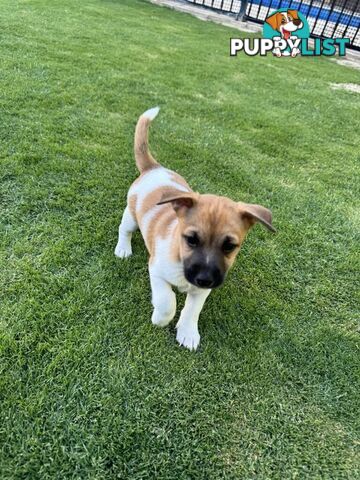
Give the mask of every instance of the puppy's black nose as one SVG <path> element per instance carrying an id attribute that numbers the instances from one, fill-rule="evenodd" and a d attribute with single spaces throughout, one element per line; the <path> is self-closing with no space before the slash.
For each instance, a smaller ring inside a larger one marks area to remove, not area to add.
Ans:
<path id="1" fill-rule="evenodd" d="M 214 282 L 211 278 L 204 276 L 198 276 L 195 281 L 197 286 L 198 286 L 201 288 L 210 288 L 213 286 Z"/>
<path id="2" fill-rule="evenodd" d="M 301 24 L 301 20 L 299 19 L 294 19 L 293 21 L 294 25 L 299 26 Z"/>

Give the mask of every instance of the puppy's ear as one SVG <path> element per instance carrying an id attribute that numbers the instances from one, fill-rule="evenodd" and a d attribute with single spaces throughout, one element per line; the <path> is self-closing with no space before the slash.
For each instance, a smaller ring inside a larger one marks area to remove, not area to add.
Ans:
<path id="1" fill-rule="evenodd" d="M 298 12 L 297 10 L 287 10 L 287 14 L 288 12 L 289 16 L 290 14 L 293 20 L 295 19 L 299 19 Z"/>
<path id="2" fill-rule="evenodd" d="M 186 192 L 179 190 L 175 189 L 171 189 L 165 191 L 162 196 L 161 200 L 156 205 L 163 205 L 161 204 L 171 203 L 176 213 L 184 212 L 191 208 L 195 205 L 197 195 L 193 192 Z"/>
<path id="3" fill-rule="evenodd" d="M 275 13 L 266 19 L 266 23 L 268 23 L 274 30 L 278 30 L 281 23 L 282 16 L 281 13 L 277 12 L 278 13 Z"/>
<path id="4" fill-rule="evenodd" d="M 253 226 L 257 222 L 261 223 L 268 228 L 271 232 L 276 232 L 276 231 L 272 224 L 272 214 L 270 210 L 260 205 L 253 204 L 239 203 L 241 217 L 249 223 L 249 227 Z"/>

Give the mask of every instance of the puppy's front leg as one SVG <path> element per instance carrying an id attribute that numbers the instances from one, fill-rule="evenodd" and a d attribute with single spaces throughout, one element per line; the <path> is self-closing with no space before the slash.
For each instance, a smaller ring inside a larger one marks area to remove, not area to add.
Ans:
<path id="1" fill-rule="evenodd" d="M 291 52 L 291 56 L 294 57 L 296 57 L 299 53 L 300 55 L 300 49 L 298 48 L 293 48 Z"/>
<path id="2" fill-rule="evenodd" d="M 198 289 L 192 293 L 188 293 L 185 304 L 176 327 L 177 329 L 177 334 L 176 338 L 179 344 L 191 350 L 196 350 L 200 342 L 200 336 L 198 330 L 198 322 L 199 316 L 206 299 L 212 290 L 208 289 L 204 290 L 202 289 Z"/>
<path id="3" fill-rule="evenodd" d="M 150 278 L 152 293 L 152 302 L 154 309 L 152 316 L 152 323 L 159 326 L 164 326 L 168 325 L 175 315 L 176 311 L 176 297 L 169 283 L 164 280 L 160 277 L 154 275 L 150 273 Z"/>

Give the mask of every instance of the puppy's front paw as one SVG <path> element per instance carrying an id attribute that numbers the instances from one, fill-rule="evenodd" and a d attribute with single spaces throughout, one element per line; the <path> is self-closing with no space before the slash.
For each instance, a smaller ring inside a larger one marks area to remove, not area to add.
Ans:
<path id="1" fill-rule="evenodd" d="M 153 324 L 160 327 L 164 327 L 168 325 L 171 321 L 175 315 L 175 311 L 173 312 L 161 313 L 156 309 L 154 309 L 151 320 Z"/>
<path id="2" fill-rule="evenodd" d="M 117 257 L 122 258 L 126 258 L 132 255 L 132 250 L 130 241 L 129 243 L 119 242 L 116 246 L 115 250 L 114 252 Z"/>
<path id="3" fill-rule="evenodd" d="M 191 351 L 196 350 L 200 342 L 200 336 L 198 330 L 190 327 L 182 326 L 177 327 L 177 332 L 176 339 L 179 344 L 187 348 Z"/>
<path id="4" fill-rule="evenodd" d="M 280 48 L 275 48 L 272 52 L 274 56 L 281 57 L 281 52 Z"/>

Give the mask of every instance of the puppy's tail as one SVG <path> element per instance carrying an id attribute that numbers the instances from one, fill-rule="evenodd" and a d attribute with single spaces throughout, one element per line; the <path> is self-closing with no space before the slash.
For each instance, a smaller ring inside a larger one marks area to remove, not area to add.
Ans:
<path id="1" fill-rule="evenodd" d="M 155 107 L 150 109 L 145 112 L 140 116 L 136 126 L 135 132 L 134 147 L 136 164 L 141 174 L 145 171 L 155 167 L 159 165 L 156 161 L 152 156 L 149 150 L 148 141 L 148 132 L 151 121 L 156 117 L 159 111 L 159 107 Z"/>

